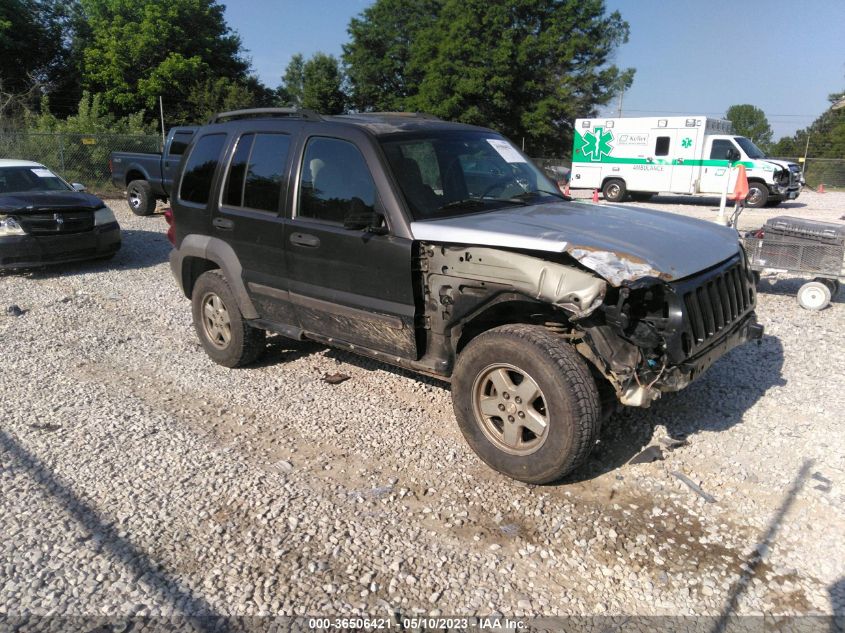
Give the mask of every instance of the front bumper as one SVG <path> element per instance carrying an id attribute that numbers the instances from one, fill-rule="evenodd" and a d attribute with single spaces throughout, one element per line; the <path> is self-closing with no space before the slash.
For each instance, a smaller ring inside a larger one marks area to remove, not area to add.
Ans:
<path id="1" fill-rule="evenodd" d="M 771 197 L 781 200 L 794 200 L 799 196 L 801 189 L 800 187 L 792 187 L 775 184 L 770 184 L 769 187 Z"/>
<path id="2" fill-rule="evenodd" d="M 756 313 L 752 312 L 697 354 L 678 365 L 667 369 L 655 386 L 660 392 L 671 392 L 683 389 L 704 372 L 720 358 L 736 347 L 752 340 L 761 340 L 765 328 L 757 322 Z"/>
<path id="3" fill-rule="evenodd" d="M 29 235 L 0 237 L 0 269 L 9 269 L 28 268 L 93 259 L 111 256 L 119 250 L 121 245 L 121 236 L 119 224 L 116 222 L 99 226 L 89 231 L 61 235 Z"/>

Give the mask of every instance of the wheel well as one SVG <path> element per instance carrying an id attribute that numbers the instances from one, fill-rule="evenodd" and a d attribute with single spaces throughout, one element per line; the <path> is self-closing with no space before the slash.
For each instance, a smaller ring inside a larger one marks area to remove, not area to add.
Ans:
<path id="1" fill-rule="evenodd" d="M 199 276 L 208 271 L 221 268 L 218 264 L 210 260 L 197 257 L 185 257 L 183 261 L 182 268 L 183 289 L 187 298 L 191 297 L 194 285 Z"/>
<path id="2" fill-rule="evenodd" d="M 136 170 L 132 170 L 127 173 L 126 178 L 126 183 L 127 185 L 134 180 L 146 180 L 146 176 L 141 172 Z"/>
<path id="3" fill-rule="evenodd" d="M 489 307 L 463 324 L 454 350 L 457 355 L 472 339 L 484 332 L 499 326 L 518 323 L 541 325 L 552 323 L 560 324 L 560 327 L 567 327 L 568 323 L 564 315 L 548 306 L 543 304 L 527 301 L 506 301 Z"/>
<path id="4" fill-rule="evenodd" d="M 600 189 L 604 189 L 604 188 L 608 181 L 614 180 L 618 180 L 625 184 L 625 185 L 627 189 L 627 184 L 624 178 L 623 178 L 619 176 L 606 176 L 602 181 Z"/>
<path id="5" fill-rule="evenodd" d="M 752 177 L 754 178 L 748 178 L 748 182 L 749 184 L 754 183 L 762 184 L 762 185 L 766 186 L 767 190 L 769 188 L 767 183 L 763 180 L 757 177 Z"/>

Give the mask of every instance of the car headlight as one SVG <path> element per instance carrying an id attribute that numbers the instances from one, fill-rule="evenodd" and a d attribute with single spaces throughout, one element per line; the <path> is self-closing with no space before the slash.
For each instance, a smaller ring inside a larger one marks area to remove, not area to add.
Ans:
<path id="1" fill-rule="evenodd" d="M 110 208 L 106 206 L 96 210 L 94 216 L 95 226 L 104 225 L 117 222 L 115 216 L 113 212 Z"/>
<path id="2" fill-rule="evenodd" d="M 0 215 L 0 237 L 26 235 L 23 229 L 16 218 L 12 216 Z"/>

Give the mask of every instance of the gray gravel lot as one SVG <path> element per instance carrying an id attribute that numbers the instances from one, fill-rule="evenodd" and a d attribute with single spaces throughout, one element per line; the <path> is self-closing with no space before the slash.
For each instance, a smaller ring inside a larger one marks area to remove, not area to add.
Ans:
<path id="1" fill-rule="evenodd" d="M 710 614 L 842 614 L 845 609 L 845 357 L 845 294 L 819 314 L 803 311 L 793 299 L 799 280 L 771 276 L 761 287 L 758 313 L 767 333 L 761 344 L 737 348 L 687 390 L 664 398 L 649 410 L 626 410 L 608 421 L 590 463 L 561 485 L 529 488 L 491 472 L 466 448 L 453 417 L 447 385 L 321 346 L 272 338 L 265 358 L 253 368 L 229 371 L 210 362 L 192 330 L 189 304 L 170 277 L 164 217 L 135 218 L 121 201 L 111 201 L 125 231 L 123 249 L 114 260 L 0 277 L 0 311 L 14 303 L 27 312 L 18 317 L 0 316 L 0 614 L 133 615 L 371 614 Z M 845 212 L 845 194 L 807 194 L 773 212 L 834 220 Z M 682 206 L 676 196 L 644 205 L 712 219 L 713 198 Z M 652 443 L 663 447 L 664 461 L 627 466 L 627 460 Z M 338 370 L 352 378 L 334 387 L 319 379 Z M 761 224 L 768 211 L 745 213 L 743 226 Z M 716 500 L 708 502 L 673 473 L 682 474 Z M 659 441 L 668 437 L 687 437 L 687 444 L 670 450 Z"/>

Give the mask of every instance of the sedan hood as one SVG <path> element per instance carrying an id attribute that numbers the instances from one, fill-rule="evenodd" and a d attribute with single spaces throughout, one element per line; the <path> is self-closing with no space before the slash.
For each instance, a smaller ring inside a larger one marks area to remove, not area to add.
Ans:
<path id="1" fill-rule="evenodd" d="M 72 191 L 43 191 L 39 192 L 22 192 L 7 194 L 0 194 L 0 213 L 13 213 L 18 214 L 35 213 L 47 211 L 72 209 L 79 210 L 95 210 L 105 206 L 102 200 L 91 194 Z"/>
<path id="2" fill-rule="evenodd" d="M 739 253 L 738 234 L 734 229 L 674 214 L 641 208 L 591 204 L 576 202 L 557 203 L 511 208 L 447 219 L 412 222 L 411 229 L 415 239 L 428 242 L 475 245 L 568 254 L 615 286 L 646 277 L 656 277 L 669 281 L 685 278 L 715 265 Z"/>

